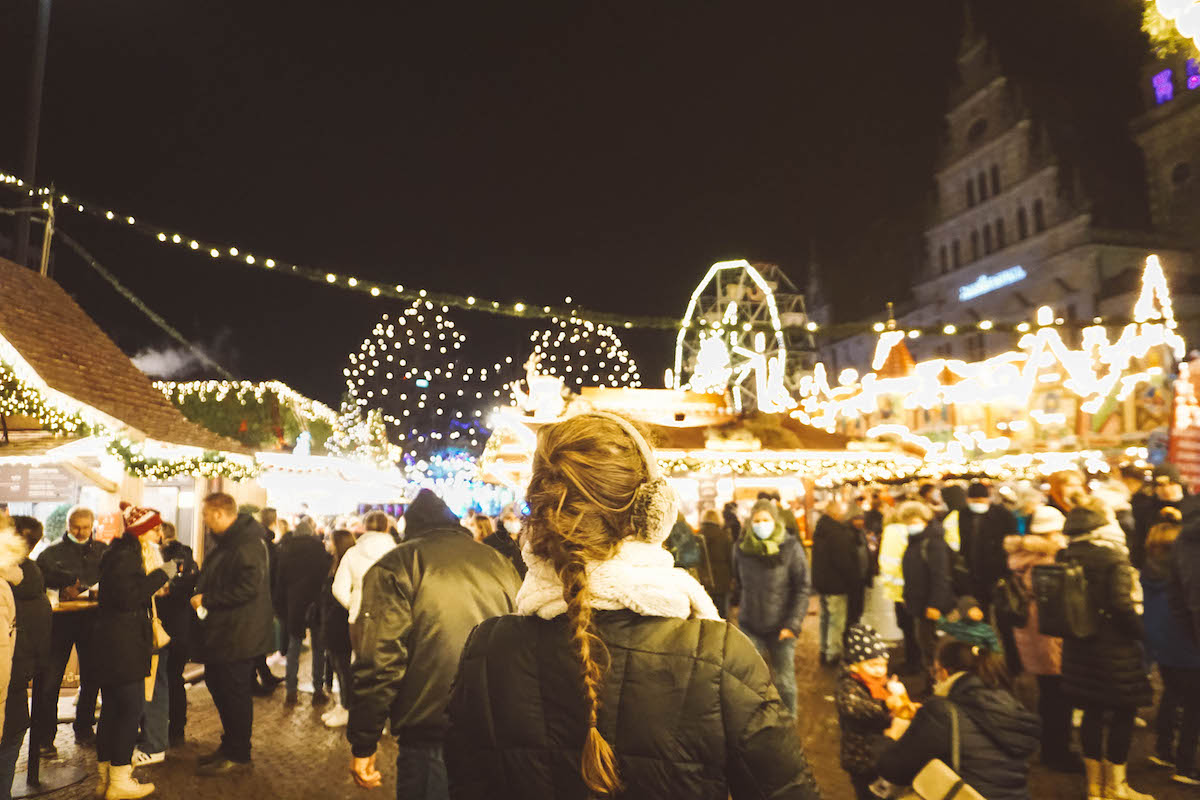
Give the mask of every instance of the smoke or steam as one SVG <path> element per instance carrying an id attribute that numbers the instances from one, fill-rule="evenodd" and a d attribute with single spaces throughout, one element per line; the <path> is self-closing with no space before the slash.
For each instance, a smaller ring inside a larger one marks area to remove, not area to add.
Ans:
<path id="1" fill-rule="evenodd" d="M 202 367 L 202 362 L 192 351 L 181 347 L 176 348 L 145 348 L 132 357 L 134 364 L 144 373 L 152 377 L 170 379 L 185 376 Z"/>

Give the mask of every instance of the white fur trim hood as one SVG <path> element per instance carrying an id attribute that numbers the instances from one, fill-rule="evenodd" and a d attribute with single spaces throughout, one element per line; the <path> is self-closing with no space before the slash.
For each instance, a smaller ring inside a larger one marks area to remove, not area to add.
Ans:
<path id="1" fill-rule="evenodd" d="M 10 584 L 15 585 L 20 583 L 23 577 L 20 565 L 29 554 L 29 549 L 24 539 L 11 528 L 0 530 L 0 577 Z"/>
<path id="2" fill-rule="evenodd" d="M 718 620 L 722 619 L 710 597 L 697 580 L 683 570 L 674 568 L 673 556 L 660 544 L 625 538 L 611 560 L 587 563 L 589 606 L 597 610 L 627 609 L 645 616 L 687 619 L 694 618 Z M 552 563 L 534 556 L 528 543 L 523 550 L 523 557 L 529 569 L 516 599 L 516 614 L 551 619 L 565 613 L 568 607 L 563 597 L 563 585 Z"/>

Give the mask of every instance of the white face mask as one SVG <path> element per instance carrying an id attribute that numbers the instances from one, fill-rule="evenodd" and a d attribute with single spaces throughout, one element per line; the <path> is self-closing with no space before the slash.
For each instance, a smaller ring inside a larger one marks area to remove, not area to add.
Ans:
<path id="1" fill-rule="evenodd" d="M 977 514 L 983 514 L 987 512 L 990 506 L 991 505 L 987 502 L 972 501 L 967 503 L 969 510 Z"/>
<path id="2" fill-rule="evenodd" d="M 760 539 L 765 540 L 770 538 L 775 530 L 775 522 L 753 522 L 752 527 L 753 533 Z"/>
<path id="3" fill-rule="evenodd" d="M 921 533 L 926 527 L 924 523 L 911 523 L 907 525 L 909 534 L 912 535 Z"/>
<path id="4" fill-rule="evenodd" d="M 518 520 L 512 519 L 504 520 L 504 528 L 509 534 L 516 535 L 521 531 L 522 523 Z"/>

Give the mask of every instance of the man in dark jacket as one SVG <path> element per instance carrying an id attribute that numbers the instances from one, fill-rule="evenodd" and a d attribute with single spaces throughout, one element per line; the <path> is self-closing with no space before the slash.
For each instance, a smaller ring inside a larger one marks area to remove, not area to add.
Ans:
<path id="1" fill-rule="evenodd" d="M 967 490 L 966 507 L 960 512 L 959 521 L 960 550 L 970 577 L 971 595 L 976 598 L 986 618 L 988 614 L 995 585 L 1008 573 L 1007 558 L 1003 543 L 1005 537 L 1017 533 L 1016 516 L 1001 504 L 990 502 L 990 491 L 986 485 L 975 481 Z"/>
<path id="2" fill-rule="evenodd" d="M 860 588 L 861 578 L 857 555 L 855 532 L 839 518 L 845 513 L 845 507 L 831 501 L 814 527 L 812 550 L 812 588 L 820 597 L 821 616 L 820 664 L 837 664 L 841 661 L 843 636 L 847 622 L 849 596 Z"/>
<path id="3" fill-rule="evenodd" d="M 166 648 L 165 666 L 161 658 L 159 667 L 167 669 L 169 713 L 169 743 L 173 746 L 183 743 L 187 716 L 187 701 L 184 670 L 190 657 L 191 632 L 195 621 L 195 613 L 189 601 L 194 592 L 199 571 L 193 556 L 193 549 L 179 541 L 174 524 L 164 522 L 161 552 L 164 561 L 175 561 L 179 566 L 179 572 L 168 582 L 168 593 L 157 600 L 158 614 L 170 639 Z"/>
<path id="4" fill-rule="evenodd" d="M 1194 643 L 1200 644 L 1200 496 L 1191 496 L 1181 501 L 1180 508 L 1183 516 L 1181 531 L 1174 545 L 1174 555 L 1169 598 L 1171 612 L 1182 629 L 1188 631 Z"/>
<path id="5" fill-rule="evenodd" d="M 269 568 L 267 551 L 261 526 L 248 514 L 239 514 L 235 500 L 228 494 L 216 493 L 204 498 L 203 520 L 218 542 L 203 564 L 192 603 L 201 621 L 198 654 L 205 665 L 205 680 L 223 725 L 222 743 L 215 752 L 201 759 L 197 773 L 201 775 L 220 775 L 248 766 L 251 759 L 251 736 L 253 720 L 252 688 L 255 659 L 273 648 L 273 616 L 268 578 Z"/>
<path id="6" fill-rule="evenodd" d="M 266 507 L 260 513 L 260 521 L 264 534 L 264 540 L 268 548 L 270 585 L 273 591 L 276 584 L 278 555 L 278 546 L 275 541 L 275 530 L 279 522 L 277 509 Z M 267 654 L 256 658 L 255 665 L 257 680 L 253 689 L 255 696 L 269 696 L 285 680 L 273 674 L 267 662 Z M 286 643 L 278 641 L 278 633 L 280 626 L 277 619 L 274 623 L 277 636 L 276 644 L 282 649 L 286 647 Z"/>
<path id="7" fill-rule="evenodd" d="M 923 527 L 911 526 L 909 538 L 902 560 L 902 570 L 904 582 L 903 603 L 914 624 L 925 669 L 931 680 L 937 639 L 936 622 L 955 606 L 950 570 L 951 566 L 951 551 L 946 542 L 942 524 L 936 517 Z"/>
<path id="8" fill-rule="evenodd" d="M 449 725 L 447 710 L 451 687 L 469 632 L 484 619 L 511 613 L 520 581 L 508 560 L 491 548 L 474 541 L 447 506 L 429 490 L 422 490 L 405 513 L 405 541 L 374 564 L 365 575 L 360 615 L 361 643 L 353 669 L 353 701 L 346 733 L 353 753 L 352 772 L 360 787 L 378 787 L 381 777 L 375 766 L 375 752 L 383 726 L 387 721 L 398 741 L 397 772 L 397 798 L 446 799 L 448 790 L 441 745 Z"/>
<path id="9" fill-rule="evenodd" d="M 95 625 L 96 609 L 90 608 L 57 615 L 51 626 L 50 660 L 46 671 L 34 687 L 34 701 L 39 704 L 35 719 L 48 721 L 43 730 L 33 732 L 33 740 L 39 744 L 42 757 L 51 758 L 58 754 L 54 745 L 59 691 L 72 648 L 76 649 L 79 660 L 80 682 L 74 726 L 76 742 L 94 743 L 95 710 L 98 687 L 94 680 L 95 656 L 91 633 Z M 37 559 L 47 589 L 58 590 L 60 602 L 81 599 L 99 580 L 101 557 L 107 546 L 93 537 L 95 514 L 89 509 L 75 506 L 68 514 L 67 531 L 58 542 L 46 548 Z"/>
<path id="10" fill-rule="evenodd" d="M 325 704 L 328 700 L 323 688 L 325 653 L 321 640 L 321 628 L 313 612 L 331 568 L 332 557 L 317 536 L 311 519 L 306 517 L 300 520 L 288 542 L 280 547 L 273 596 L 275 613 L 281 621 L 288 637 L 287 662 L 285 677 L 287 693 L 285 705 L 295 705 L 298 700 L 298 677 L 301 649 L 307 630 L 312 630 L 312 678 L 314 689 L 312 702 L 315 707 Z"/>

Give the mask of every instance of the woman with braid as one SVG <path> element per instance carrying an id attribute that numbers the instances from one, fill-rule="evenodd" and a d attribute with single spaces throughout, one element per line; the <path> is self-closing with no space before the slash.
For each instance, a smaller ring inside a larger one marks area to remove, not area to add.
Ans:
<path id="1" fill-rule="evenodd" d="M 676 568 L 663 544 L 676 518 L 678 502 L 641 433 L 625 418 L 594 411 L 540 429 L 527 500 L 529 511 L 520 539 L 528 572 L 517 598 L 516 614 L 487 620 L 476 628 L 467 642 L 451 696 L 445 754 L 451 798 L 639 799 L 814 798 L 820 797 L 788 711 L 772 684 L 766 664 L 744 634 L 720 619 L 709 595 L 693 577 Z"/>

